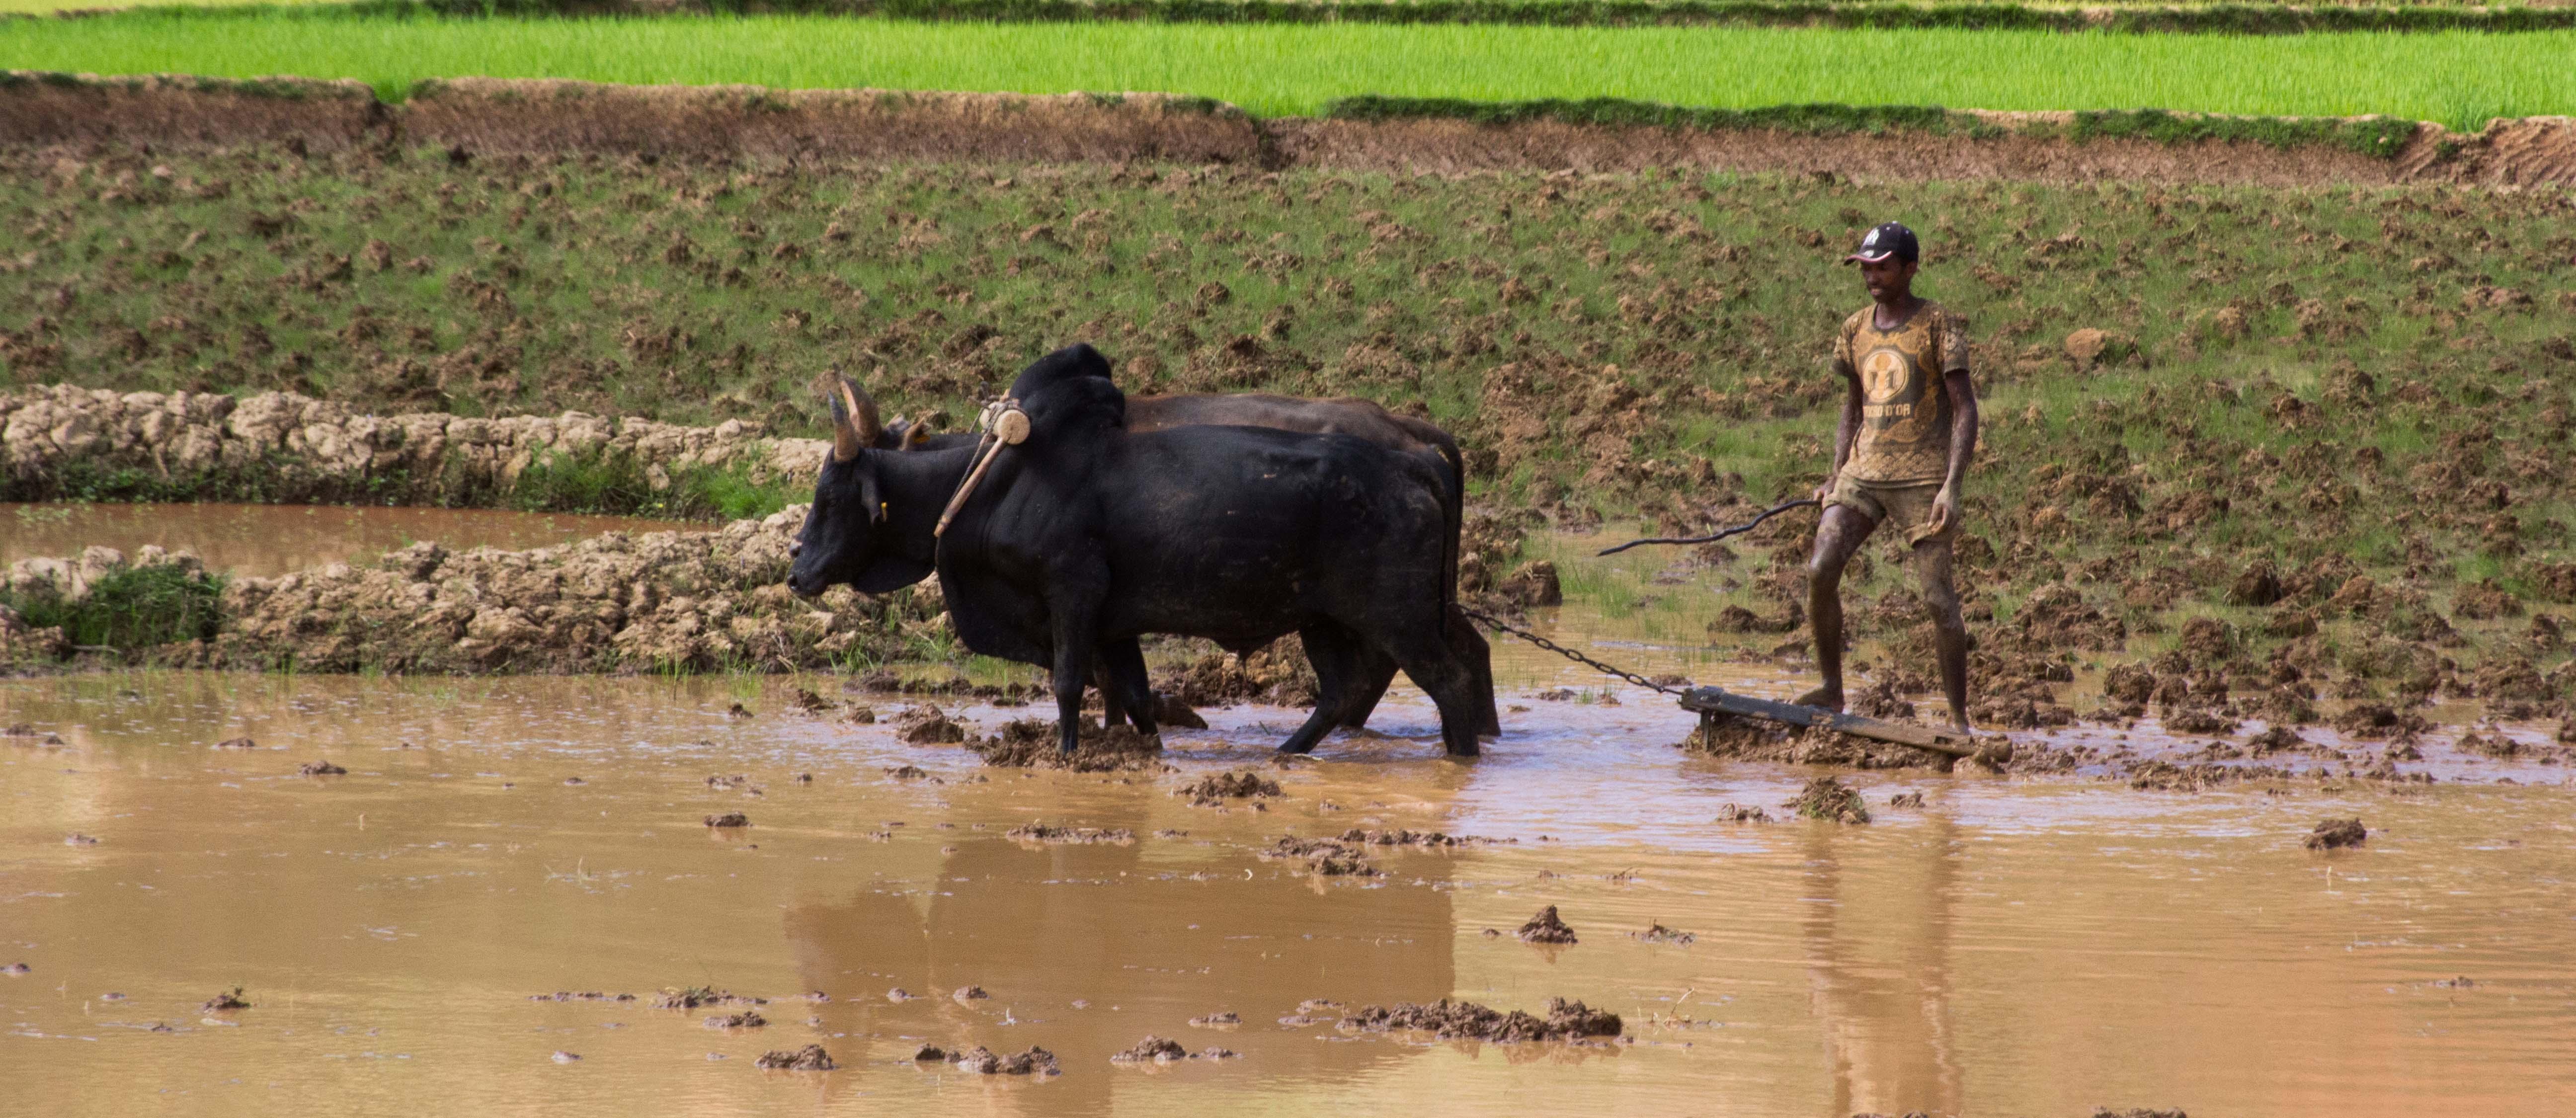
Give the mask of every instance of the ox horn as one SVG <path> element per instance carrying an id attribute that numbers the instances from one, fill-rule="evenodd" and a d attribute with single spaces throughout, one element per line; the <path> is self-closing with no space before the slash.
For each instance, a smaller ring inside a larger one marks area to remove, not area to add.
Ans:
<path id="1" fill-rule="evenodd" d="M 873 445 L 882 433 L 881 417 L 873 399 L 836 371 L 825 376 L 823 386 L 832 415 L 834 432 L 834 461 L 845 462 L 855 458 L 862 449 Z"/>

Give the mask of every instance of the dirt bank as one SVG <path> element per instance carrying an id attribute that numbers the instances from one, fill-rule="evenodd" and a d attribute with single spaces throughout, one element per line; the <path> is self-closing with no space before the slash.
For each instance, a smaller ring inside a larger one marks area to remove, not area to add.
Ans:
<path id="1" fill-rule="evenodd" d="M 214 636 L 95 656 L 179 666 L 468 673 L 820 668 L 863 656 L 877 662 L 913 658 L 950 640 L 935 584 L 868 598 L 839 587 L 808 603 L 786 591 L 787 547 L 804 517 L 802 506 L 759 520 L 738 521 L 712 532 L 609 533 L 574 544 L 520 551 L 480 549 L 455 555 L 430 542 L 391 552 L 369 565 L 336 564 L 278 578 L 236 578 L 220 585 L 222 625 Z M 193 569 L 194 556 L 149 549 L 135 557 L 94 547 L 76 560 L 34 559 L 11 566 L 0 588 L 16 600 L 80 599 L 134 567 Z M 59 630 L 35 627 L 0 609 L 0 667 L 38 669 L 75 650 Z"/>
<path id="2" fill-rule="evenodd" d="M 312 151 L 378 145 L 437 145 L 457 152 L 550 155 L 579 152 L 733 159 L 823 159 L 862 162 L 1162 162 L 1456 173 L 1483 170 L 1631 171 L 1657 166 L 1842 175 L 1859 178 L 2251 184 L 2443 182 L 2511 187 L 2576 181 L 2576 122 L 2561 116 L 2496 121 L 2474 136 L 2418 124 L 2393 157 L 2333 143 L 2074 137 L 2073 113 L 1955 113 L 1976 135 L 1894 128 L 1822 130 L 1569 123 L 1541 118 L 1492 123 L 1433 117 L 1370 119 L 1255 118 L 1221 101 L 1159 94 L 1002 94 L 865 90 L 773 90 L 750 86 L 625 86 L 561 80 L 449 79 L 421 83 L 403 104 L 380 103 L 362 83 L 283 79 L 237 82 L 178 77 L 121 78 L 12 71 L 0 75 L 0 145 L 199 148 L 292 143 Z M 2318 122 L 2281 119 L 2285 135 Z M 2176 122 L 2227 120 L 2174 114 Z"/>
<path id="3" fill-rule="evenodd" d="M 104 496 L 130 489 L 242 495 L 269 501 L 364 501 L 368 503 L 489 504 L 512 493 L 533 467 L 612 466 L 661 491 L 690 471 L 738 471 L 756 481 L 813 477 L 829 445 L 823 440 L 769 438 L 757 424 L 732 420 L 709 429 L 565 411 L 561 415 L 472 418 L 434 412 L 368 416 L 336 402 L 276 391 L 239 398 L 217 393 L 126 393 L 53 385 L 0 394 L 0 499 L 39 500 L 61 495 Z"/>

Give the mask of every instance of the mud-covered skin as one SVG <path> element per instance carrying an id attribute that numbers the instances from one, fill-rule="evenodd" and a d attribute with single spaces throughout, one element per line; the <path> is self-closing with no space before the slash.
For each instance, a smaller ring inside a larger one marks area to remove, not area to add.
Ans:
<path id="1" fill-rule="evenodd" d="M 1064 752 L 1076 750 L 1083 683 L 1105 644 L 1151 632 L 1200 636 L 1246 652 L 1296 630 L 1323 691 L 1314 713 L 1281 748 L 1302 753 L 1342 720 L 1368 644 L 1386 649 L 1437 701 L 1451 754 L 1477 752 L 1472 675 L 1440 638 L 1445 520 L 1438 477 L 1413 458 L 1344 436 L 1308 436 L 1255 428 L 1193 427 L 1133 436 L 1115 428 L 1124 404 L 1096 352 L 1077 346 L 1031 365 L 1011 390 L 1033 422 L 1028 441 L 1003 450 L 941 539 L 932 532 L 977 450 L 893 454 L 869 449 L 875 430 L 851 436 L 824 471 L 788 585 L 806 595 L 843 582 L 867 593 L 908 584 L 937 569 L 956 631 L 969 649 L 1052 669 Z M 1152 708 L 1140 661 L 1106 665 L 1132 719 Z"/>

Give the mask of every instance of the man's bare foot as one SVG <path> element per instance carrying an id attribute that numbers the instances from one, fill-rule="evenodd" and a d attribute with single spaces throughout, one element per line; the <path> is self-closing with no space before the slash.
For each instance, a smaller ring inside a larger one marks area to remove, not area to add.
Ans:
<path id="1" fill-rule="evenodd" d="M 1820 686 L 1793 700 L 1797 705 L 1816 707 L 1839 712 L 1845 709 L 1845 698 L 1839 689 L 1824 686 Z"/>

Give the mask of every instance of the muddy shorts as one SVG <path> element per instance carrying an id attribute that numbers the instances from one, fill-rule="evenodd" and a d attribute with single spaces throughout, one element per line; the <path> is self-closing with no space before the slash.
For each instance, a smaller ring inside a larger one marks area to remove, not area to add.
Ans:
<path id="1" fill-rule="evenodd" d="M 1908 547 L 1934 539 L 1947 540 L 1955 536 L 1958 520 L 1956 509 L 1948 526 L 1936 536 L 1928 531 L 1935 499 L 1941 488 L 1941 482 L 1907 483 L 1882 483 L 1839 477 L 1826 500 L 1827 507 L 1838 505 L 1851 508 L 1870 518 L 1879 526 L 1903 533 Z"/>

